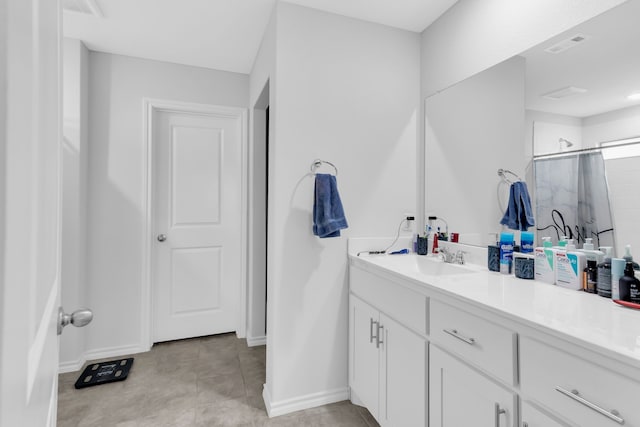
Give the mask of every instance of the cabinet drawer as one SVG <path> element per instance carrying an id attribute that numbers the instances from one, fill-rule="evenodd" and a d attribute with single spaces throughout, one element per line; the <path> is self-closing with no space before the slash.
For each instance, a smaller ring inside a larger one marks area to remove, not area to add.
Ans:
<path id="1" fill-rule="evenodd" d="M 640 383 L 630 379 L 573 355 L 529 338 L 522 338 L 520 344 L 521 368 L 521 391 L 529 398 L 537 401 L 571 422 L 582 427 L 604 427 L 624 425 L 628 427 L 640 427 L 640 413 L 637 402 L 640 395 Z"/>
<path id="2" fill-rule="evenodd" d="M 431 316 L 431 339 L 450 351 L 455 353 L 475 365 L 509 384 L 515 384 L 517 365 L 516 361 L 517 353 L 517 333 L 452 306 L 433 299 L 430 308 Z"/>
<path id="3" fill-rule="evenodd" d="M 428 330 L 427 323 L 427 314 L 428 300 L 426 296 L 368 272 L 352 266 L 350 270 L 350 288 L 351 292 L 405 326 L 421 334 L 426 335 Z"/>

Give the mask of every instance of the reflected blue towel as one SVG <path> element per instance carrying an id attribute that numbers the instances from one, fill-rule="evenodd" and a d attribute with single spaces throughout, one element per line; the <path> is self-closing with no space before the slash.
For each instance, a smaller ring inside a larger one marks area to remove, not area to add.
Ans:
<path id="1" fill-rule="evenodd" d="M 521 181 L 517 181 L 512 184 L 510 188 L 510 192 L 509 203 L 504 215 L 500 223 L 514 230 L 526 231 L 530 227 L 535 225 L 534 218 L 532 211 L 529 193 L 525 182 Z"/>
<path id="2" fill-rule="evenodd" d="M 348 226 L 344 213 L 342 203 L 337 188 L 336 176 L 329 174 L 316 174 L 315 185 L 315 196 L 313 210 L 313 234 L 321 238 L 334 237 L 340 237 L 340 229 L 346 229 Z"/>

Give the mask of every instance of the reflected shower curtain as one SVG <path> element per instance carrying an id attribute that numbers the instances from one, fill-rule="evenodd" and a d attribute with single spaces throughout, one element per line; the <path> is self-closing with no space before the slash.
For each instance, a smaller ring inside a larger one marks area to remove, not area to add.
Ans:
<path id="1" fill-rule="evenodd" d="M 594 152 L 560 157 L 534 160 L 536 203 L 536 217 L 538 244 L 541 244 L 541 237 L 550 236 L 555 243 L 563 235 L 573 239 L 580 249 L 586 238 L 591 237 L 596 248 L 600 246 L 614 246 L 613 224 L 610 207 L 605 171 L 604 160 L 600 152 Z"/>

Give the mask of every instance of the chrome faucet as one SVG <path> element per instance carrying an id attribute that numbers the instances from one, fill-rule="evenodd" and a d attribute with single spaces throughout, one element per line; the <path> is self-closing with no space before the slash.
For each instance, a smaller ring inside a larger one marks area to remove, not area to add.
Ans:
<path id="1" fill-rule="evenodd" d="M 467 252 L 460 250 L 453 252 L 449 251 L 446 247 L 442 247 L 438 249 L 438 253 L 443 261 L 447 263 L 465 264 L 464 254 Z"/>

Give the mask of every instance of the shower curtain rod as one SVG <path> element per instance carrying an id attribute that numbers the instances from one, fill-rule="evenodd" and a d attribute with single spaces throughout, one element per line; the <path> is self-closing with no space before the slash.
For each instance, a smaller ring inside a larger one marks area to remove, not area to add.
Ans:
<path id="1" fill-rule="evenodd" d="M 574 150 L 565 152 L 536 155 L 533 156 L 533 160 L 546 159 L 550 158 L 565 157 L 577 154 L 583 154 L 599 152 L 605 149 L 621 147 L 639 144 L 640 142 L 640 137 L 636 137 L 632 138 L 627 138 L 623 140 L 632 142 L 625 142 L 617 144 L 613 144 L 603 147 L 601 146 Z M 613 141 L 602 142 L 604 143 L 615 142 Z"/>

